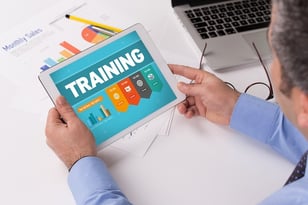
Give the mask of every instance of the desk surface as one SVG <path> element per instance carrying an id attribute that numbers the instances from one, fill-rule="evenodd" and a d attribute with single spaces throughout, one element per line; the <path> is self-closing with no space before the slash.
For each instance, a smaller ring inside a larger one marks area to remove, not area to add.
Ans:
<path id="1" fill-rule="evenodd" d="M 188 120 L 175 112 L 170 135 L 158 137 L 147 154 L 143 157 L 138 157 L 110 148 L 105 149 L 100 154 L 107 164 L 112 174 L 123 191 L 135 205 L 203 204 L 219 204 L 240 205 L 255 204 L 281 187 L 292 169 L 292 165 L 267 147 L 228 128 L 219 126 L 198 118 Z M 49 205 L 60 204 L 73 205 L 74 201 L 66 183 L 67 172 L 63 165 L 45 143 L 44 128 L 47 111 L 52 105 L 47 98 L 39 101 L 31 95 L 26 97 L 25 91 L 38 84 L 36 80 L 15 83 L 14 79 L 0 74 L 1 88 L 9 88 L 3 90 L 0 104 L 2 108 L 2 138 L 0 159 L 1 163 L 0 190 L 2 194 L 0 204 L 42 204 Z M 133 0 L 128 3 L 119 0 L 115 0 L 110 4 L 119 5 L 125 4 L 123 8 L 132 10 L 132 19 L 145 25 L 168 63 L 186 64 L 192 66 L 198 66 L 199 54 L 188 37 L 172 11 L 170 2 L 162 0 L 150 1 Z M 0 18 L 8 21 L 2 23 L 1 34 L 37 12 L 42 11 L 45 7 L 60 0 L 46 0 L 42 1 L 34 0 L 23 2 L 12 0 L 1 7 Z M 255 79 L 266 80 L 262 69 L 255 67 L 236 69 L 232 72 L 216 73 L 225 80 L 233 82 L 240 90 Z M 110 2 L 103 0 L 101 4 L 102 9 Z M 36 113 L 27 108 L 35 106 Z"/>

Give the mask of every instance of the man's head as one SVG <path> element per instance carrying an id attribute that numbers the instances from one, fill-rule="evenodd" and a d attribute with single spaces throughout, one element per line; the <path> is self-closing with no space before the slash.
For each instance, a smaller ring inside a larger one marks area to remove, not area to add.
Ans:
<path id="1" fill-rule="evenodd" d="M 276 99 L 282 108 L 288 118 L 302 130 L 304 134 L 308 137 L 308 14 L 308 0 L 273 0 L 272 21 L 269 34 L 271 46 L 273 47 L 274 57 L 271 72 Z"/>

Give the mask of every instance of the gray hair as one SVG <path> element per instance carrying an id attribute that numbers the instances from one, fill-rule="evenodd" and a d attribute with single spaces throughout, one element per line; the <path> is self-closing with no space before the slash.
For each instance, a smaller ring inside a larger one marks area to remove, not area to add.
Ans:
<path id="1" fill-rule="evenodd" d="M 308 95 L 308 14 L 308 0 L 272 0 L 276 10 L 275 17 L 275 21 L 272 26 L 272 46 L 281 64 L 281 83 L 280 88 L 281 92 L 288 96 L 290 96 L 291 89 L 295 86 L 299 87 L 304 92 Z"/>

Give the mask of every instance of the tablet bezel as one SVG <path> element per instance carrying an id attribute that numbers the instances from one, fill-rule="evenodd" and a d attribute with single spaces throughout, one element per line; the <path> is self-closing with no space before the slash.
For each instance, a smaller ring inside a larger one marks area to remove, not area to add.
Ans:
<path id="1" fill-rule="evenodd" d="M 165 79 L 168 83 L 172 91 L 176 96 L 175 100 L 172 101 L 143 118 L 137 122 L 131 125 L 114 135 L 109 138 L 100 144 L 97 145 L 97 149 L 99 150 L 107 146 L 141 126 L 155 118 L 159 115 L 173 107 L 185 99 L 186 97 L 183 93 L 179 92 L 176 86 L 177 82 L 176 77 L 172 73 L 169 68 L 159 51 L 150 37 L 148 33 L 142 25 L 138 23 L 111 37 L 103 41 L 60 63 L 42 72 L 38 76 L 39 80 L 52 101 L 55 105 L 55 99 L 60 95 L 61 95 L 55 84 L 50 76 L 50 74 L 60 69 L 81 58 L 100 48 L 105 46 L 115 41 L 132 32 L 136 31 L 146 48 L 149 52 L 154 61 Z"/>

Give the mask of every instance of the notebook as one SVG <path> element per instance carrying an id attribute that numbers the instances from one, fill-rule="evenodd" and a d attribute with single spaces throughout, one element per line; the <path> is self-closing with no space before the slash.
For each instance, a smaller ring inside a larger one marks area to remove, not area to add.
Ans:
<path id="1" fill-rule="evenodd" d="M 271 0 L 239 0 L 235 1 L 227 0 L 172 0 L 172 6 L 176 15 L 193 40 L 195 44 L 202 51 L 206 41 L 207 45 L 205 56 L 208 66 L 214 70 L 223 69 L 257 62 L 258 58 L 251 44 L 254 42 L 263 59 L 266 60 L 271 59 L 271 50 L 268 44 L 267 33 L 271 18 Z"/>

